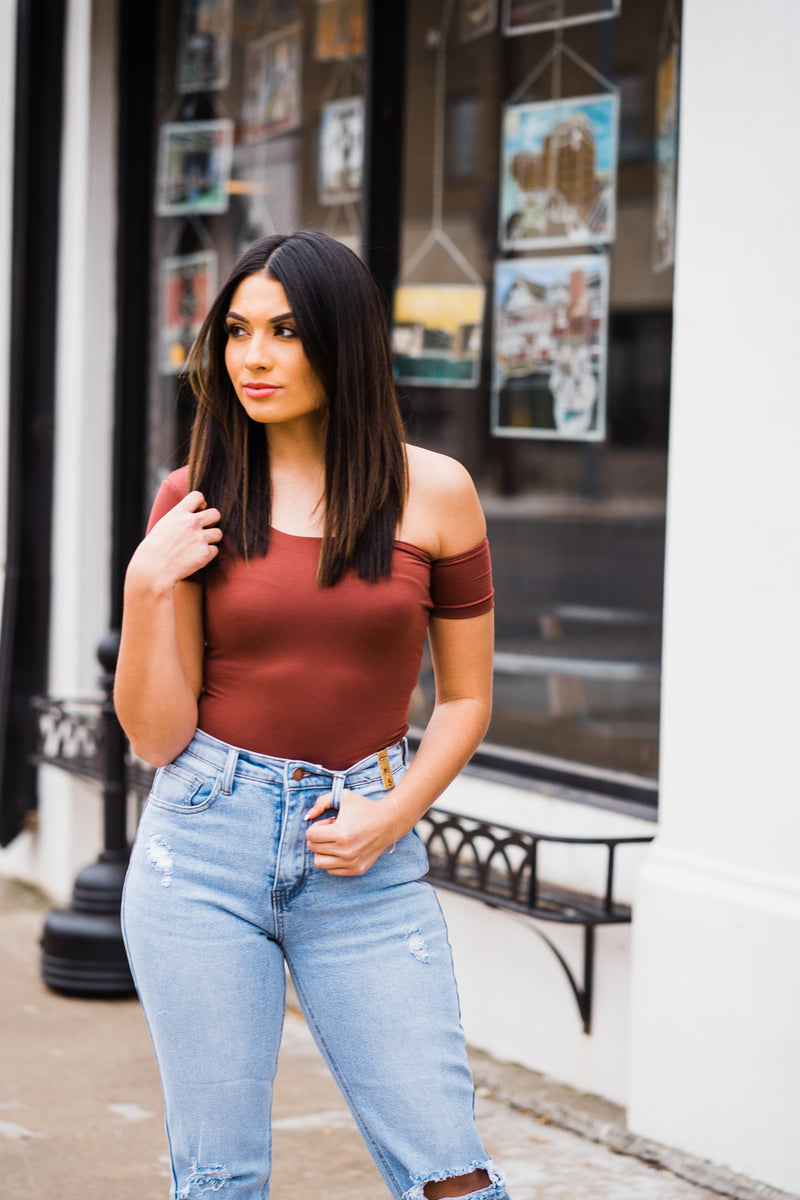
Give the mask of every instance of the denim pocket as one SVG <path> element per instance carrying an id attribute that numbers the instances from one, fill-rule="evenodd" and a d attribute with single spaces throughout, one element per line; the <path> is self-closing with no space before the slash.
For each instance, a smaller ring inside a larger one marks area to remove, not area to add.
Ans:
<path id="1" fill-rule="evenodd" d="M 148 802 L 158 808 L 173 812 L 197 813 L 207 810 L 215 801 L 220 794 L 221 774 L 217 773 L 204 777 L 188 770 L 176 763 L 172 763 L 158 769 L 154 778 Z"/>

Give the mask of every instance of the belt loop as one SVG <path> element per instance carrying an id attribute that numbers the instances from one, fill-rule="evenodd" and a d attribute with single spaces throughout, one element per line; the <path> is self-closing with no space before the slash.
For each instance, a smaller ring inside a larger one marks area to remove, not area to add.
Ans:
<path id="1" fill-rule="evenodd" d="M 223 795 L 230 795 L 233 790 L 234 775 L 238 759 L 238 751 L 237 747 L 229 746 L 223 774 L 221 791 Z"/>
<path id="2" fill-rule="evenodd" d="M 344 786 L 346 772 L 332 772 L 332 778 L 331 797 L 330 808 L 335 811 L 339 812 L 342 791 Z"/>

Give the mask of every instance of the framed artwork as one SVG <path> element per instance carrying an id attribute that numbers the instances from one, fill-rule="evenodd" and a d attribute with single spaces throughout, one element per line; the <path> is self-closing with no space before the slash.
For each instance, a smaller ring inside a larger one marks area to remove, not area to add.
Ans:
<path id="1" fill-rule="evenodd" d="M 679 48 L 676 44 L 659 66 L 657 74 L 655 158 L 656 162 L 656 179 L 653 239 L 653 270 L 657 272 L 674 265 L 677 186 L 679 66 Z"/>
<path id="2" fill-rule="evenodd" d="M 248 144 L 298 128 L 301 116 L 301 52 L 299 27 L 294 27 L 247 43 L 245 49 L 244 74 L 244 93 L 242 107 L 242 140 Z"/>
<path id="3" fill-rule="evenodd" d="M 323 106 L 320 128 L 319 163 L 319 199 L 321 204 L 328 205 L 358 202 L 361 197 L 364 143 L 364 103 L 362 95 L 329 102 Z"/>
<path id="4" fill-rule="evenodd" d="M 461 0 L 459 27 L 459 34 L 461 42 L 468 42 L 493 31 L 497 23 L 497 0 Z"/>
<path id="5" fill-rule="evenodd" d="M 365 46 L 365 21 L 364 0 L 317 0 L 316 57 L 322 61 L 349 58 L 363 55 Z"/>
<path id="6" fill-rule="evenodd" d="M 160 264 L 158 358 L 160 374 L 173 374 L 181 369 L 217 290 L 218 261 L 216 251 L 204 251 L 191 254 L 166 257 Z"/>
<path id="7" fill-rule="evenodd" d="M 618 96 L 613 92 L 598 95 L 507 106 L 503 115 L 501 189 L 499 209 L 499 242 L 504 249 L 538 249 L 613 242 L 615 233 L 616 181 L 619 111 Z"/>
<path id="8" fill-rule="evenodd" d="M 156 210 L 158 215 L 167 216 L 187 214 L 213 214 L 227 212 L 233 150 L 233 122 L 227 118 L 207 121 L 168 123 L 160 128 Z"/>
<path id="9" fill-rule="evenodd" d="M 492 431 L 496 436 L 544 439 L 600 441 L 605 435 L 607 326 L 608 322 L 608 259 L 606 255 L 519 258 L 495 264 L 492 403 Z"/>
<path id="10" fill-rule="evenodd" d="M 485 290 L 482 286 L 468 285 L 428 284 L 424 285 L 399 285 L 395 293 L 392 332 L 395 380 L 401 383 L 429 386 L 474 388 L 479 386 L 485 301 Z"/>
<path id="11" fill-rule="evenodd" d="M 182 0 L 181 8 L 176 87 L 179 93 L 186 93 L 219 90 L 227 87 L 230 76 L 231 41 L 233 0 Z"/>
<path id="12" fill-rule="evenodd" d="M 615 17 L 620 13 L 621 0 L 504 0 L 503 32 L 508 35 L 521 35 L 592 22 Z"/>

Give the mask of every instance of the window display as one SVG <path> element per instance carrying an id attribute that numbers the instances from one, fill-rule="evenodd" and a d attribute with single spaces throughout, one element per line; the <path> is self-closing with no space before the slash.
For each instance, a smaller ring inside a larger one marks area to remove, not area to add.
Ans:
<path id="1" fill-rule="evenodd" d="M 244 80 L 244 98 L 242 108 L 242 139 L 246 142 L 255 142 L 296 129 L 300 125 L 301 111 L 301 49 L 299 28 L 293 27 L 248 43 L 245 47 Z"/>
<path id="2" fill-rule="evenodd" d="M 233 0 L 183 0 L 181 8 L 181 20 L 180 43 L 177 60 L 177 90 L 181 93 L 191 93 L 225 88 L 229 82 L 231 47 L 231 27 Z"/>
<path id="3" fill-rule="evenodd" d="M 227 119 L 168 123 L 162 126 L 160 139 L 157 212 L 159 216 L 224 213 L 228 209 L 233 140 L 233 122 Z"/>
<path id="4" fill-rule="evenodd" d="M 355 96 L 329 102 L 323 106 L 320 129 L 319 174 L 319 199 L 321 204 L 330 205 L 355 203 L 360 197 L 363 169 L 364 125 L 363 97 Z"/>
<path id="5" fill-rule="evenodd" d="M 155 80 L 157 160 L 154 212 L 151 305 L 159 326 L 152 345 L 147 454 L 149 496 L 168 470 L 185 458 L 191 412 L 178 374 L 214 290 L 244 249 L 263 234 L 305 226 L 329 231 L 360 253 L 364 149 L 364 65 L 365 10 L 363 0 L 174 0 L 158 5 L 158 57 Z"/>
<path id="6" fill-rule="evenodd" d="M 510 35 L 520 35 L 544 31 L 569 25 L 583 24 L 616 16 L 620 10 L 621 0 L 505 0 L 504 32 Z"/>
<path id="7" fill-rule="evenodd" d="M 566 439 L 601 440 L 605 433 L 605 364 L 608 298 L 608 259 L 600 255 L 516 259 L 497 263 L 494 299 L 495 324 L 494 335 L 493 433 L 503 436 L 534 436 Z"/>
<path id="8" fill-rule="evenodd" d="M 616 95 L 574 98 L 508 106 L 504 114 L 502 144 L 503 165 L 500 206 L 500 243 L 503 249 L 539 249 L 613 241 L 615 228 L 618 104 Z"/>
<path id="9" fill-rule="evenodd" d="M 171 256 L 161 260 L 159 323 L 159 368 L 162 373 L 173 374 L 181 369 L 217 289 L 217 254 L 213 251 L 203 251 L 192 254 Z"/>
<path id="10" fill-rule="evenodd" d="M 404 75 L 380 100 L 404 115 L 400 197 L 369 173 L 373 37 L 367 27 L 386 11 L 365 0 L 172 0 L 160 6 L 154 144 L 159 150 L 153 221 L 151 381 L 147 457 L 150 495 L 167 470 L 185 460 L 190 413 L 179 373 L 212 291 L 245 247 L 264 234 L 307 226 L 331 234 L 362 254 L 364 196 L 372 212 L 399 213 L 396 278 L 392 280 L 394 368 L 409 440 L 459 458 L 475 478 L 487 516 L 496 584 L 495 711 L 487 742 L 499 758 L 535 771 L 554 762 L 588 776 L 653 780 L 658 772 L 659 684 L 678 115 L 679 12 L 672 0 L 408 0 Z M 409 719 L 422 725 L 432 703 L 431 674 L 423 669 Z"/>
<path id="11" fill-rule="evenodd" d="M 396 290 L 393 327 L 393 342 L 395 377 L 400 383 L 471 387 L 479 386 L 485 295 L 485 289 L 479 286 L 445 285 L 402 285 Z"/>
<path id="12" fill-rule="evenodd" d="M 494 716 L 487 740 L 500 756 L 535 770 L 574 764 L 576 771 L 653 779 L 658 771 L 659 684 L 672 290 L 671 268 L 653 271 L 652 229 L 659 210 L 655 150 L 660 127 L 654 101 L 665 0 L 504 0 L 499 25 L 469 39 L 449 2 L 431 6 L 411 1 L 409 8 L 400 299 L 406 284 L 424 285 L 427 295 L 466 282 L 485 289 L 487 310 L 481 369 L 465 379 L 427 379 L 418 365 L 438 334 L 421 320 L 395 321 L 396 367 L 412 439 L 462 459 L 477 480 L 487 516 L 497 592 Z M 431 705 L 430 676 L 422 675 L 416 700 L 421 724 Z M 438 170 L 442 162 L 470 162 L 469 171 Z M 479 8 L 490 26 L 489 6 L 467 5 L 480 27 Z M 620 141 L 621 98 L 625 98 L 625 156 Z M 452 119 L 467 105 L 471 122 Z M 436 329 L 448 329 L 447 317 L 437 313 Z"/>
<path id="13" fill-rule="evenodd" d="M 679 70 L 679 47 L 673 44 L 659 65 L 657 77 L 656 124 L 656 184 L 657 188 L 654 224 L 653 268 L 658 271 L 674 265 L 677 176 L 678 96 Z"/>

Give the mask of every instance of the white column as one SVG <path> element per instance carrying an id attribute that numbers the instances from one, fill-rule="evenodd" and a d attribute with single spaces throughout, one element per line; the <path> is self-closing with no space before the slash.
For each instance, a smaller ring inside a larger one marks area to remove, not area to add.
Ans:
<path id="1" fill-rule="evenodd" d="M 70 0 L 68 7 L 65 84 L 65 123 L 62 149 L 61 232 L 59 253 L 56 420 L 50 687 L 55 694 L 73 695 L 95 689 L 99 669 L 95 650 L 108 625 L 108 568 L 111 524 L 110 479 L 115 345 L 116 165 L 116 3 Z"/>
<path id="2" fill-rule="evenodd" d="M 800 5 L 794 0 L 685 1 L 673 383 L 668 498 L 660 829 L 641 876 L 635 905 L 629 1124 L 635 1131 L 793 1192 L 800 1190 L 796 1089 L 800 1071 L 800 792 L 797 749 L 800 712 L 800 380 L 798 369 L 800 158 L 798 76 Z"/>

